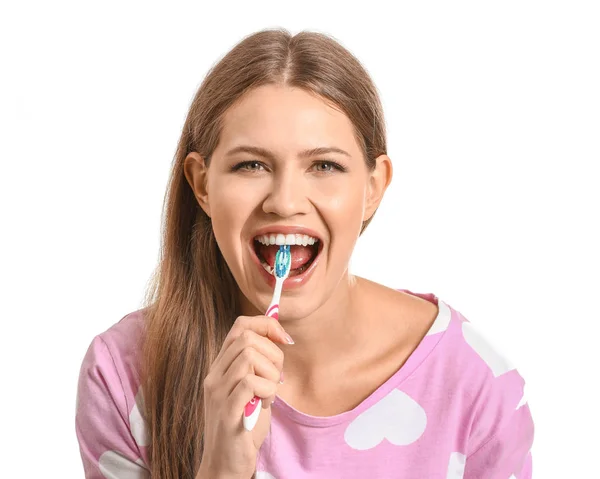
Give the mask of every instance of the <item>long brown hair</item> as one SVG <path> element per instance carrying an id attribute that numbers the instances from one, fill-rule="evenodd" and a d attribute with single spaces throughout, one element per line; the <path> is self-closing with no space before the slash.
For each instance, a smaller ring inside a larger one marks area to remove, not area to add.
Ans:
<path id="1" fill-rule="evenodd" d="M 335 40 L 325 34 L 303 31 L 294 36 L 284 29 L 270 29 L 257 32 L 243 39 L 209 71 L 192 101 L 178 145 L 164 202 L 160 259 L 147 290 L 144 305 L 146 333 L 143 344 L 141 373 L 144 407 L 150 442 L 148 449 L 152 479 L 193 479 L 200 465 L 203 448 L 203 381 L 227 334 L 240 312 L 238 301 L 239 289 L 216 243 L 210 219 L 199 205 L 184 174 L 184 161 L 189 152 L 198 152 L 208 162 L 218 142 L 225 111 L 245 93 L 253 88 L 267 84 L 286 85 L 299 88 L 318 96 L 347 115 L 354 126 L 356 137 L 370 171 L 375 167 L 375 159 L 386 152 L 386 134 L 382 107 L 376 87 L 359 61 Z M 370 222 L 372 217 L 362 224 L 361 234 Z"/>

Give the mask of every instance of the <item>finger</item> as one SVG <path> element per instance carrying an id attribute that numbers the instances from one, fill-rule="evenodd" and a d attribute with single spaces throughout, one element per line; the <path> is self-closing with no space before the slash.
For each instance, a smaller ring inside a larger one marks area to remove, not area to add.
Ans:
<path id="1" fill-rule="evenodd" d="M 226 386 L 226 395 L 229 396 L 237 384 L 247 375 L 254 375 L 265 378 L 278 385 L 280 378 L 280 371 L 270 360 L 254 349 L 250 347 L 243 350 L 233 362 L 224 376 L 224 382 Z"/>
<path id="2" fill-rule="evenodd" d="M 275 400 L 275 396 L 267 398 L 263 400 L 262 401 L 262 407 L 263 409 L 267 409 L 271 407 Z"/>
<path id="3" fill-rule="evenodd" d="M 257 325 L 265 320 L 278 324 L 277 320 L 263 316 L 250 318 L 252 321 L 248 323 L 240 323 L 240 327 L 247 327 L 240 332 L 231 330 L 224 342 L 219 353 L 213 362 L 209 370 L 211 372 L 214 370 L 217 375 L 222 376 L 233 361 L 245 346 L 251 346 L 268 357 L 282 370 L 283 368 L 283 354 L 280 348 L 275 345 L 271 339 L 264 336 Z M 267 324 L 266 329 L 272 326 Z"/>
<path id="4" fill-rule="evenodd" d="M 284 355 L 280 348 L 270 340 L 257 334 L 250 330 L 246 330 L 243 334 L 238 337 L 237 341 L 228 348 L 219 362 L 215 362 L 211 370 L 204 383 L 211 390 L 210 395 L 217 402 L 223 402 L 227 396 L 244 374 L 251 373 L 255 373 L 250 365 L 253 361 L 251 356 L 247 363 L 243 373 L 239 373 L 234 376 L 229 375 L 225 378 L 226 374 L 230 369 L 232 364 L 246 348 L 252 350 L 245 353 L 246 355 L 252 355 L 253 351 L 267 360 L 278 373 L 280 377 L 274 376 L 269 376 L 274 380 L 279 381 L 283 367 Z"/>
<path id="5" fill-rule="evenodd" d="M 281 349 L 269 339 L 259 335 L 252 330 L 246 330 L 236 340 L 223 354 L 219 363 L 215 365 L 215 374 L 223 376 L 231 365 L 234 360 L 239 356 L 244 349 L 248 348 L 252 348 L 262 355 L 270 360 L 275 366 L 280 373 L 283 369 L 284 355 Z"/>
<path id="6" fill-rule="evenodd" d="M 272 403 L 277 391 L 277 385 L 271 381 L 255 375 L 247 375 L 238 383 L 227 400 L 229 403 L 228 410 L 233 411 L 234 419 L 239 421 L 239 417 L 243 414 L 246 404 L 252 400 L 256 396 L 267 402 Z"/>
<path id="7" fill-rule="evenodd" d="M 230 344 L 236 340 L 238 336 L 246 330 L 251 330 L 255 332 L 259 335 L 270 339 L 275 342 L 285 344 L 291 344 L 289 336 L 281 325 L 276 319 L 264 315 L 262 316 L 242 316 L 238 317 L 228 334 L 224 342 L 224 346 Z"/>

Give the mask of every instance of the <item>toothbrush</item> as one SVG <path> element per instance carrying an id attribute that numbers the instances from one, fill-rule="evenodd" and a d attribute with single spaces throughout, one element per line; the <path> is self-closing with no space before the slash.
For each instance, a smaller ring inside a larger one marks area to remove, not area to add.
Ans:
<path id="1" fill-rule="evenodd" d="M 282 288 L 284 280 L 288 277 L 291 269 L 291 254 L 289 245 L 281 245 L 276 254 L 273 273 L 276 279 L 276 282 L 273 297 L 265 315 L 278 320 L 279 304 Z M 243 418 L 243 425 L 246 430 L 251 431 L 257 423 L 262 406 L 262 399 L 256 396 L 245 406 Z"/>

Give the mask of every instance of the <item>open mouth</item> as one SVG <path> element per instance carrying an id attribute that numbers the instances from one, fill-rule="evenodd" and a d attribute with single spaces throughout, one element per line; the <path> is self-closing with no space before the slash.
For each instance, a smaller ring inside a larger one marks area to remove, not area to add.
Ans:
<path id="1" fill-rule="evenodd" d="M 318 256 L 322 248 L 322 242 L 317 240 L 313 245 L 290 245 L 290 251 L 292 258 L 292 268 L 288 277 L 299 276 L 308 269 Z M 263 267 L 269 274 L 274 275 L 274 268 L 275 256 L 281 245 L 266 245 L 261 243 L 255 238 L 253 244 L 255 253 L 260 262 Z"/>

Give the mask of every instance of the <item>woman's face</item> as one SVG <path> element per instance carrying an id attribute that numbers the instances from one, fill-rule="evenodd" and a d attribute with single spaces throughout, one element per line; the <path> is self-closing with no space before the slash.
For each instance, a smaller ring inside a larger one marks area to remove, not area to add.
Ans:
<path id="1" fill-rule="evenodd" d="M 324 304 L 347 279 L 348 264 L 363 222 L 370 217 L 378 205 L 384 190 L 391 179 L 391 165 L 388 178 L 378 182 L 366 165 L 348 117 L 329 106 L 322 100 L 300 89 L 267 85 L 250 91 L 226 112 L 221 136 L 217 147 L 211 156 L 208 169 L 204 169 L 202 160 L 196 152 L 186 158 L 186 175 L 203 209 L 210 216 L 218 245 L 242 293 L 243 315 L 264 314 L 271 300 L 275 280 L 260 264 L 260 246 L 255 240 L 259 233 L 303 233 L 318 238 L 316 259 L 302 275 L 285 281 L 281 301 L 281 314 L 289 319 L 306 317 Z M 301 152 L 317 148 L 336 148 L 343 151 L 318 152 L 305 156 Z M 292 257 L 296 251 L 313 254 L 312 248 L 292 248 Z M 284 230 L 289 226 L 302 228 L 298 231 Z M 389 162 L 387 155 L 377 159 Z"/>

